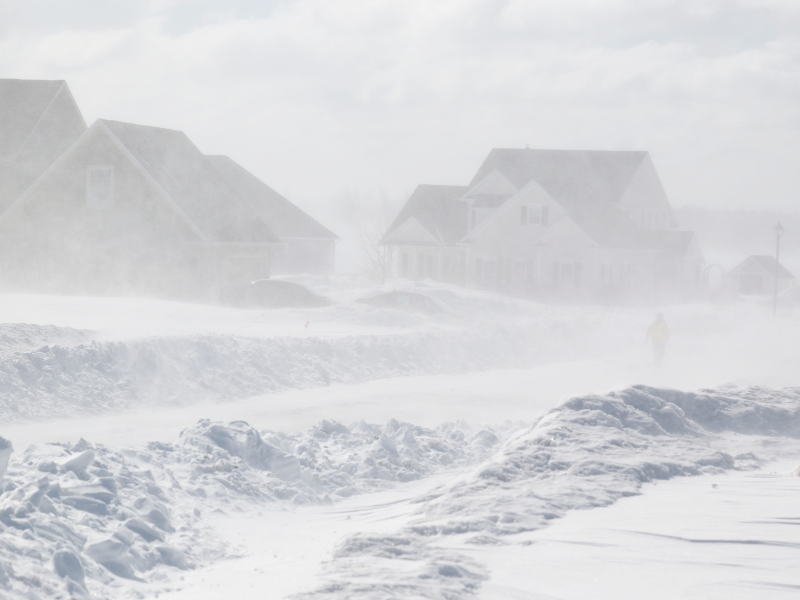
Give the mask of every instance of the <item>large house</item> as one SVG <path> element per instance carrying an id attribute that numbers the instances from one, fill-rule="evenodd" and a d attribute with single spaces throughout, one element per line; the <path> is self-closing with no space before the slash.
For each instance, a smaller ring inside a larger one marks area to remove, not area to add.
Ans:
<path id="1" fill-rule="evenodd" d="M 693 233 L 676 230 L 671 207 L 648 152 L 492 149 L 468 186 L 419 185 L 385 234 L 382 242 L 395 250 L 395 275 L 410 278 L 430 278 L 468 286 L 521 294 L 617 297 L 683 291 L 699 286 L 704 259 Z"/>
<path id="2" fill-rule="evenodd" d="M 5 144 L 4 187 L 0 189 L 0 284 L 3 288 L 68 293 L 151 293 L 207 299 L 223 288 L 280 273 L 332 272 L 336 236 L 229 158 L 222 156 L 206 156 L 180 131 L 100 119 L 87 128 L 64 82 L 27 82 L 0 80 L 0 101 L 11 107 L 10 114 L 26 116 L 0 122 L 0 127 L 13 133 L 15 142 Z M 53 96 L 48 104 L 44 90 Z"/>

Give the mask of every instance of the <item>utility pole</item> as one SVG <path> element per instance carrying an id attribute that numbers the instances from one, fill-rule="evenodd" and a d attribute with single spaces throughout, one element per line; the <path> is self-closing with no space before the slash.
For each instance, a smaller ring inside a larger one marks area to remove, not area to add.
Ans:
<path id="1" fill-rule="evenodd" d="M 780 240 L 785 231 L 779 222 L 773 230 L 776 237 L 776 263 L 774 281 L 774 290 L 773 313 L 773 318 L 775 318 L 777 313 L 777 305 L 778 285 L 779 271 L 780 267 L 779 260 Z"/>

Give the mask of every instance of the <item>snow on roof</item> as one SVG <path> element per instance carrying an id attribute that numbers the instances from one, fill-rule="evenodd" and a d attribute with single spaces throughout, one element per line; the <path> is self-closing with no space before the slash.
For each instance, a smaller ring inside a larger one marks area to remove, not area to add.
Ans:
<path id="1" fill-rule="evenodd" d="M 10 159 L 20 150 L 65 82 L 61 80 L 55 81 L 0 79 L 0 159 Z"/>
<path id="2" fill-rule="evenodd" d="M 534 149 L 495 149 L 491 150 L 471 182 L 470 187 L 476 185 L 493 171 L 498 171 L 519 189 L 533 179 L 557 201 L 570 211 L 582 204 L 606 204 L 619 202 L 647 154 L 645 151 L 540 150 Z"/>
<path id="3" fill-rule="evenodd" d="M 470 184 L 471 188 L 495 171 L 501 174 L 519 189 L 534 180 L 569 213 L 576 223 L 590 235 L 599 245 L 609 247 L 652 247 L 652 241 L 618 205 L 624 194 L 647 155 L 646 151 L 539 150 L 534 149 L 492 149 Z"/>
<path id="4" fill-rule="evenodd" d="M 767 272 L 771 275 L 774 275 L 776 268 L 776 261 L 773 256 L 765 255 L 751 255 L 731 270 L 734 271 L 739 270 L 748 265 L 756 265 Z M 779 278 L 791 279 L 795 279 L 794 275 L 790 272 L 782 265 L 778 265 Z"/>
<path id="5" fill-rule="evenodd" d="M 183 132 L 160 128 L 106 120 L 100 120 L 173 200 L 195 225 L 211 242 L 224 243 L 280 243 L 279 239 L 269 227 L 247 204 L 238 193 L 219 173 Z"/>
<path id="6" fill-rule="evenodd" d="M 466 234 L 468 230 L 468 206 L 460 200 L 468 188 L 464 186 L 430 185 L 421 184 L 414 191 L 385 234 L 384 240 L 410 218 L 414 217 L 435 237 L 446 243 L 455 243 L 461 240 Z"/>
<path id="7" fill-rule="evenodd" d="M 240 195 L 253 211 L 281 238 L 305 238 L 338 240 L 339 237 L 227 156 L 221 155 L 205 156 L 213 166 Z"/>

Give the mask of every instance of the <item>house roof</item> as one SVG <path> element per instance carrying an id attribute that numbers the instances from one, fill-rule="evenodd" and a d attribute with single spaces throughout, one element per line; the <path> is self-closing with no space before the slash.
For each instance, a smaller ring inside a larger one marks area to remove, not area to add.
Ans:
<path id="1" fill-rule="evenodd" d="M 19 152 L 62 87 L 67 84 L 62 80 L 54 81 L 0 79 L 0 159 L 11 159 Z"/>
<path id="2" fill-rule="evenodd" d="M 475 208 L 497 208 L 512 196 L 512 194 L 476 194 L 473 196 L 474 200 L 471 207 Z"/>
<path id="3" fill-rule="evenodd" d="M 235 189 L 248 205 L 270 228 L 279 238 L 302 238 L 338 240 L 339 237 L 227 156 L 221 155 L 205 156 L 223 178 Z"/>
<path id="4" fill-rule="evenodd" d="M 771 275 L 774 275 L 776 267 L 776 261 L 773 256 L 765 255 L 751 255 L 734 268 L 733 270 L 737 270 L 741 268 L 747 263 L 756 264 Z M 782 265 L 778 265 L 778 273 L 779 278 L 791 279 L 795 279 L 794 275 L 790 272 Z"/>
<path id="5" fill-rule="evenodd" d="M 445 243 L 455 243 L 459 241 L 466 235 L 468 228 L 468 206 L 460 199 L 469 188 L 465 186 L 429 185 L 422 184 L 417 187 L 391 225 L 384 236 L 384 240 L 408 220 L 413 217 L 435 237 Z"/>
<path id="6" fill-rule="evenodd" d="M 695 236 L 694 232 L 688 231 L 677 231 L 663 230 L 661 231 L 649 232 L 653 245 L 662 250 L 670 257 L 680 259 L 685 257 Z"/>
<path id="7" fill-rule="evenodd" d="M 647 155 L 646 151 L 599 151 L 565 150 L 509 149 L 492 149 L 471 182 L 469 187 L 474 187 L 496 170 L 519 190 L 533 180 L 569 213 L 573 220 L 601 246 L 610 247 L 652 247 L 652 239 L 634 223 L 618 204 Z"/>
<path id="8" fill-rule="evenodd" d="M 596 151 L 574 150 L 504 149 L 491 149 L 469 186 L 475 186 L 495 169 L 519 189 L 533 179 L 557 201 L 569 210 L 584 204 L 605 204 L 619 202 L 647 154 L 645 151 Z"/>
<path id="9" fill-rule="evenodd" d="M 279 239 L 266 223 L 253 211 L 234 188 L 227 182 L 183 132 L 160 128 L 106 120 L 100 120 L 103 124 L 211 243 L 280 243 Z"/>

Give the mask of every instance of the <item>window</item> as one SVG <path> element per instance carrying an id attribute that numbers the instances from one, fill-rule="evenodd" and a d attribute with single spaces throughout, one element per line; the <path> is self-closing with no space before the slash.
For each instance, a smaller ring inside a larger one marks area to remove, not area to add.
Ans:
<path id="1" fill-rule="evenodd" d="M 541 204 L 531 204 L 522 207 L 522 220 L 527 219 L 527 224 L 547 225 L 549 218 L 549 207 Z"/>
<path id="2" fill-rule="evenodd" d="M 521 225 L 524 225 L 528 224 L 528 206 L 522 204 L 521 209 Z"/>
<path id="3" fill-rule="evenodd" d="M 427 274 L 429 278 L 436 279 L 435 272 L 434 256 L 428 254 L 427 259 Z"/>
<path id="4" fill-rule="evenodd" d="M 553 286 L 566 289 L 580 285 L 582 270 L 580 262 L 567 261 L 565 262 L 553 262 Z"/>
<path id="5" fill-rule="evenodd" d="M 409 255 L 403 252 L 402 257 L 402 276 L 404 277 L 408 277 L 409 275 Z"/>
<path id="6" fill-rule="evenodd" d="M 87 207 L 92 208 L 108 209 L 113 207 L 114 167 L 110 166 L 89 166 L 87 169 Z"/>
<path id="7" fill-rule="evenodd" d="M 417 272 L 416 274 L 417 278 L 424 278 L 425 274 L 424 272 L 425 262 L 425 256 L 421 254 L 417 256 Z"/>

